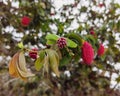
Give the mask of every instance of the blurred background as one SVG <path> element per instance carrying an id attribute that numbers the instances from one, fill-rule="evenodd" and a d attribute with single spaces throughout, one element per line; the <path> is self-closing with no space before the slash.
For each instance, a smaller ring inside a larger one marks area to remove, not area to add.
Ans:
<path id="1" fill-rule="evenodd" d="M 0 0 L 0 96 L 120 96 L 120 54 L 120 0 L 61 0 Z M 103 44 L 107 50 L 105 55 L 100 58 L 96 58 L 93 66 L 89 68 L 80 64 L 80 62 L 77 62 L 78 66 L 71 66 L 77 63 L 75 62 L 70 62 L 69 57 L 68 56 L 63 65 L 60 65 L 59 69 L 62 75 L 58 78 L 53 76 L 53 75 L 49 78 L 42 76 L 41 71 L 37 72 L 34 67 L 34 60 L 32 60 L 28 57 L 28 53 L 25 54 L 27 62 L 27 68 L 32 70 L 32 72 L 36 74 L 36 76 L 28 79 L 27 83 L 18 78 L 14 78 L 10 76 L 8 70 L 9 62 L 14 54 L 20 49 L 17 46 L 17 44 L 22 41 L 27 48 L 38 48 L 39 50 L 46 47 L 46 41 L 45 36 L 49 33 L 58 34 L 56 35 L 63 36 L 66 34 L 72 32 L 76 33 L 80 35 L 85 39 L 88 34 L 89 36 L 92 29 L 99 42 Z M 21 19 L 25 16 L 29 17 L 31 22 L 30 22 L 29 26 L 23 26 L 21 23 Z"/>

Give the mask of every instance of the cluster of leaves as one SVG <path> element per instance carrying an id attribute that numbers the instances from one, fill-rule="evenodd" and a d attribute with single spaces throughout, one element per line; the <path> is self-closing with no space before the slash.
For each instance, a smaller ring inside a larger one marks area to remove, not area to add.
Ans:
<path id="1" fill-rule="evenodd" d="M 120 56 L 119 44 L 115 37 L 115 34 L 119 34 L 120 30 L 120 23 L 119 16 L 116 12 L 120 7 L 120 5 L 115 3 L 111 0 L 111 5 L 110 3 L 109 8 L 104 0 L 100 6 L 98 0 L 86 1 L 90 3 L 88 6 L 82 5 L 81 0 L 75 0 L 73 4 L 65 5 L 58 11 L 56 11 L 49 0 L 14 0 L 14 2 L 18 2 L 20 4 L 17 8 L 12 6 L 12 2 L 9 0 L 6 3 L 0 2 L 1 7 L 0 12 L 0 53 L 1 57 L 5 58 L 4 63 L 0 65 L 1 69 L 8 69 L 8 62 L 6 62 L 7 56 L 13 56 L 9 64 L 10 70 L 10 74 L 16 77 L 19 77 L 25 80 L 30 76 L 34 76 L 28 79 L 28 82 L 24 83 L 19 83 L 17 86 L 15 82 L 10 83 L 10 85 L 13 90 L 13 94 L 17 94 L 16 88 L 13 87 L 16 86 L 23 87 L 19 89 L 25 90 L 23 95 L 30 94 L 30 96 L 36 95 L 37 96 L 45 94 L 49 95 L 60 96 L 75 96 L 73 95 L 80 96 L 108 96 L 112 95 L 111 91 L 115 92 L 110 87 L 110 83 L 113 72 L 119 75 L 120 71 L 115 69 L 114 65 L 120 62 L 119 58 Z M 88 41 L 94 49 L 95 53 L 95 57 L 92 66 L 88 66 L 81 61 L 81 48 L 84 41 Z M 37 54 L 38 56 L 35 62 L 35 68 L 33 65 L 33 61 L 26 57 L 27 65 L 25 59 L 23 52 L 30 51 L 28 46 L 33 46 L 36 45 L 40 49 Z M 107 49 L 106 53 L 102 57 L 96 56 L 99 45 L 100 42 L 105 43 Z M 66 39 L 67 43 L 66 47 L 60 50 L 57 45 L 57 41 L 60 37 L 64 37 Z M 27 26 L 22 26 L 21 22 L 21 18 L 25 16 L 30 17 L 30 24 Z M 78 27 L 74 29 L 70 29 L 72 24 L 75 21 L 77 21 Z M 80 20 L 80 16 L 85 13 L 87 14 L 87 20 Z M 23 42 L 25 46 L 19 43 L 19 48 L 20 46 L 22 51 L 18 51 L 18 47 L 12 47 L 16 46 L 19 41 Z M 102 8 L 105 10 L 102 12 L 94 10 L 93 6 L 96 8 Z M 26 64 L 36 75 L 36 76 L 26 69 Z M 92 28 L 94 31 L 94 35 L 89 34 Z M 104 21 L 98 25 L 94 21 Z M 120 81 L 120 76 L 116 80 L 118 85 Z M 106 71 L 110 74 L 109 77 L 105 76 Z M 78 13 L 74 13 L 74 9 L 78 9 Z M 9 28 L 13 29 L 11 31 L 5 30 Z M 49 11 L 54 8 L 54 12 Z M 103 73 L 98 73 L 100 69 Z M 57 75 L 52 74 L 51 75 L 51 71 Z M 32 86 L 32 92 L 31 90 L 29 86 Z M 96 67 L 96 71 L 92 70 Z M 34 69 L 38 70 L 37 73 Z M 57 16 L 60 15 L 57 20 Z M 17 33 L 19 36 L 15 36 Z M 9 79 L 5 81 L 9 81 L 10 77 Z M 58 34 L 54 35 L 53 33 Z M 22 36 L 20 37 L 20 33 Z"/>

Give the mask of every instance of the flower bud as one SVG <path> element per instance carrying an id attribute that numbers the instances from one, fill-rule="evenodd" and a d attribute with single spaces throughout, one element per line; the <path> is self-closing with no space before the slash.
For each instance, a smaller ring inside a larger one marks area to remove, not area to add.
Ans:
<path id="1" fill-rule="evenodd" d="M 90 30 L 90 34 L 93 35 L 96 33 L 92 30 L 91 32 Z"/>
<path id="2" fill-rule="evenodd" d="M 66 39 L 62 37 L 58 39 L 57 44 L 60 49 L 64 48 L 67 44 Z"/>
<path id="3" fill-rule="evenodd" d="M 31 21 L 29 17 L 25 16 L 23 18 L 22 16 L 21 22 L 22 26 L 26 27 L 30 24 L 30 20 Z"/>
<path id="4" fill-rule="evenodd" d="M 87 64 L 87 65 L 91 65 L 92 61 L 93 63 L 94 55 L 94 51 L 90 43 L 86 42 L 85 41 L 82 47 L 82 56 L 83 62 Z"/>
<path id="5" fill-rule="evenodd" d="M 38 50 L 39 49 L 35 48 L 33 49 L 29 52 L 29 56 L 33 59 L 37 59 L 37 56 Z"/>
<path id="6" fill-rule="evenodd" d="M 100 56 L 104 54 L 105 50 L 103 45 L 101 43 L 97 52 L 98 56 Z"/>

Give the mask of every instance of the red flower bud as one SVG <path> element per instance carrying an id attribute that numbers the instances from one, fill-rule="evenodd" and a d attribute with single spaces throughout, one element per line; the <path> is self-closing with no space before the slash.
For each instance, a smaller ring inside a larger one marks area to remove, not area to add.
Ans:
<path id="1" fill-rule="evenodd" d="M 91 32 L 90 30 L 90 34 L 93 35 L 96 33 L 92 30 Z"/>
<path id="2" fill-rule="evenodd" d="M 58 39 L 57 44 L 60 49 L 64 48 L 67 44 L 66 39 L 62 37 Z"/>
<path id="3" fill-rule="evenodd" d="M 100 56 L 104 54 L 105 50 L 103 45 L 101 43 L 97 52 L 98 56 Z"/>
<path id="4" fill-rule="evenodd" d="M 82 47 L 82 58 L 85 64 L 86 62 L 87 65 L 91 65 L 92 61 L 93 63 L 94 55 L 94 51 L 90 43 L 86 42 L 85 41 Z"/>
<path id="5" fill-rule="evenodd" d="M 30 20 L 31 21 L 29 17 L 25 16 L 23 18 L 22 16 L 21 22 L 22 26 L 26 27 L 30 24 Z"/>
<path id="6" fill-rule="evenodd" d="M 29 52 L 29 56 L 33 59 L 37 59 L 37 56 L 38 50 L 39 49 L 35 48 L 33 49 Z"/>

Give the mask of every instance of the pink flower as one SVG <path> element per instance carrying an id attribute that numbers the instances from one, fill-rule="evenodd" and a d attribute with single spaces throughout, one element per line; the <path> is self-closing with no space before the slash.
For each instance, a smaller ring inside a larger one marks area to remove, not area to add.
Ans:
<path id="1" fill-rule="evenodd" d="M 27 27 L 30 23 L 31 19 L 29 17 L 25 16 L 23 18 L 22 16 L 21 22 L 22 26 Z"/>
<path id="2" fill-rule="evenodd" d="M 100 56 L 104 54 L 105 50 L 103 45 L 101 43 L 97 52 L 98 56 Z"/>
<path id="3" fill-rule="evenodd" d="M 94 35 L 95 33 L 92 29 L 90 32 L 91 35 Z"/>
<path id="4" fill-rule="evenodd" d="M 91 65 L 92 61 L 93 63 L 94 55 L 94 51 L 90 43 L 86 42 L 85 41 L 82 47 L 82 56 L 83 62 L 87 64 L 87 65 Z"/>
<path id="5" fill-rule="evenodd" d="M 39 49 L 35 48 L 30 51 L 29 52 L 29 56 L 33 59 L 37 59 L 37 56 L 38 50 Z"/>
<path id="6" fill-rule="evenodd" d="M 57 44 L 60 49 L 64 48 L 67 44 L 66 39 L 63 37 L 62 37 L 58 39 Z"/>

